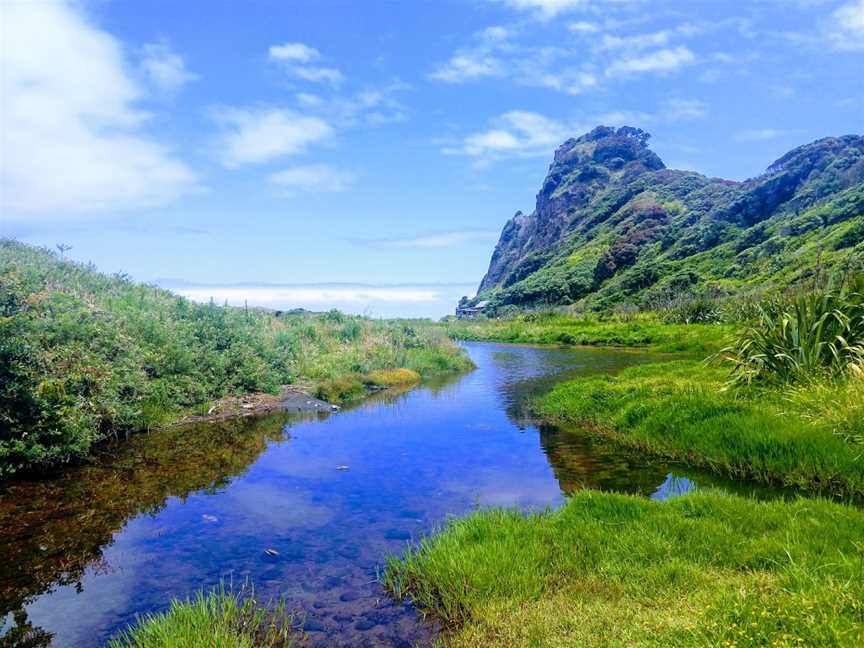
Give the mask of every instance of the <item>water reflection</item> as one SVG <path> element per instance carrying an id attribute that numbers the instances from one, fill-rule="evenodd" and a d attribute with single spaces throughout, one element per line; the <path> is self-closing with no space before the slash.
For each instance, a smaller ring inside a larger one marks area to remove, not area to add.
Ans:
<path id="1" fill-rule="evenodd" d="M 280 415 L 153 433 L 105 450 L 92 465 L 69 469 L 53 480 L 8 482 L 0 491 L 0 612 L 6 644 L 67 646 L 97 646 L 141 612 L 164 609 L 172 596 L 183 596 L 225 578 L 250 579 L 262 595 L 283 594 L 303 613 L 310 643 L 331 646 L 407 646 L 429 643 L 434 629 L 422 623 L 409 607 L 391 604 L 375 579 L 382 558 L 446 519 L 483 506 L 513 506 L 529 509 L 560 505 L 565 495 L 589 486 L 664 498 L 690 488 L 690 482 L 670 477 L 670 466 L 618 449 L 582 433 L 534 426 L 526 405 L 562 377 L 613 370 L 652 358 L 648 355 L 616 350 L 575 350 L 472 344 L 465 346 L 479 368 L 475 372 L 402 393 L 385 392 L 351 410 L 319 420 L 299 420 Z"/>

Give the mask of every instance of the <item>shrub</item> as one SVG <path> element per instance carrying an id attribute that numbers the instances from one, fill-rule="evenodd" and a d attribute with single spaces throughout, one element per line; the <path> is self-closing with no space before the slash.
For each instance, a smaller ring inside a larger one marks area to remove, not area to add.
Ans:
<path id="1" fill-rule="evenodd" d="M 104 439 L 167 424 L 185 412 L 226 396 L 256 391 L 274 392 L 298 379 L 314 382 L 346 378 L 346 384 L 332 390 L 338 400 L 363 392 L 362 381 L 349 375 L 383 368 L 406 367 L 423 374 L 466 369 L 471 365 L 457 346 L 427 323 L 377 322 L 332 311 L 321 316 L 302 312 L 280 315 L 266 311 L 197 304 L 159 288 L 132 283 L 127 277 L 99 274 L 91 267 L 59 259 L 55 253 L 0 239 L 0 478 L 25 469 L 44 469 L 88 455 L 93 445 Z"/>

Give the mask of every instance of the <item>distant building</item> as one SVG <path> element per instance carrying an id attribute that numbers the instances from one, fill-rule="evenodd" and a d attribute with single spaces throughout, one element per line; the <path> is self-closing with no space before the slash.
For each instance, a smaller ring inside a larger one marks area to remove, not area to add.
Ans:
<path id="1" fill-rule="evenodd" d="M 474 319 L 481 315 L 484 308 L 490 303 L 487 299 L 478 303 L 474 306 L 464 306 L 466 307 L 457 306 L 455 313 L 458 320 L 459 319 Z"/>

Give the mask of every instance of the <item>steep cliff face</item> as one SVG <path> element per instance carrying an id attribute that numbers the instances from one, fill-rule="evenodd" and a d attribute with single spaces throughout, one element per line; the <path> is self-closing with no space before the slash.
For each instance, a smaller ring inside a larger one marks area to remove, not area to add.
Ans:
<path id="1" fill-rule="evenodd" d="M 832 265 L 864 257 L 856 232 L 864 228 L 864 137 L 852 135 L 819 140 L 791 151 L 772 164 L 762 176 L 741 183 L 706 177 L 694 172 L 669 170 L 647 144 L 650 135 L 631 126 L 615 129 L 601 126 L 578 138 L 567 140 L 557 149 L 531 215 L 519 212 L 505 225 L 477 294 L 490 298 L 493 309 L 509 304 L 523 306 L 584 302 L 601 308 L 620 301 L 642 304 L 686 291 L 730 292 L 800 279 L 813 271 L 815 264 Z"/>

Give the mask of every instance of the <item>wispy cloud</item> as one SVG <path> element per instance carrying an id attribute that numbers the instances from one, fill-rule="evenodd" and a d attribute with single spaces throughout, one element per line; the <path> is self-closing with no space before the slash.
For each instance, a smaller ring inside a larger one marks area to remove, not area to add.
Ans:
<path id="1" fill-rule="evenodd" d="M 75 6 L 58 1 L 45 3 L 0 3 L 0 19 L 3 23 L 4 45 L 0 50 L 3 103 L 0 127 L 3 134 L 3 163 L 0 172 L 0 193 L 3 197 L 3 219 L 9 222 L 79 218 L 82 213 L 116 214 L 119 210 L 160 206 L 198 189 L 197 175 L 164 144 L 147 134 L 145 128 L 149 116 L 137 107 L 148 96 L 137 83 L 124 58 L 122 44 L 107 33 L 91 25 Z"/>
<path id="2" fill-rule="evenodd" d="M 409 86 L 397 81 L 392 81 L 376 87 L 369 87 L 350 93 L 339 93 L 331 96 L 309 93 L 299 93 L 294 97 L 300 109 L 319 116 L 342 128 L 352 128 L 360 126 L 368 126 L 372 127 L 405 120 L 406 108 L 396 97 Z"/>
<path id="3" fill-rule="evenodd" d="M 518 10 L 528 11 L 541 20 L 550 20 L 558 15 L 587 5 L 586 0 L 492 0 L 490 1 L 501 3 Z"/>
<path id="4" fill-rule="evenodd" d="M 694 38 L 709 28 L 701 23 L 685 22 L 661 31 L 631 32 L 625 31 L 632 21 L 623 22 L 608 18 L 601 22 L 578 21 L 567 26 L 575 36 L 571 41 L 538 45 L 533 30 L 523 23 L 506 27 L 496 26 L 476 32 L 467 45 L 456 50 L 448 60 L 435 67 L 429 75 L 431 79 L 448 83 L 465 83 L 488 79 L 504 80 L 525 86 L 547 88 L 575 96 L 599 89 L 605 85 L 624 82 L 640 75 L 661 74 L 668 75 L 701 61 L 691 48 L 681 41 Z M 718 60 L 709 57 L 705 60 L 718 64 Z"/>
<path id="5" fill-rule="evenodd" d="M 736 141 L 745 142 L 766 141 L 775 139 L 788 135 L 789 131 L 771 128 L 762 128 L 760 129 L 745 129 L 735 132 L 732 137 Z"/>
<path id="6" fill-rule="evenodd" d="M 230 168 L 249 163 L 259 163 L 302 152 L 311 144 L 330 138 L 335 133 L 330 124 L 318 117 L 303 114 L 293 110 L 271 107 L 259 107 L 247 109 L 221 107 L 212 109 L 211 115 L 221 129 L 216 142 L 223 165 Z"/>
<path id="7" fill-rule="evenodd" d="M 542 46 L 525 46 L 516 41 L 521 29 L 515 26 L 508 28 L 497 26 L 485 29 L 474 34 L 472 44 L 456 51 L 449 60 L 437 66 L 429 75 L 431 79 L 449 83 L 465 83 L 486 78 L 508 79 L 520 85 L 532 87 L 545 87 L 569 94 L 577 95 L 596 86 L 598 81 L 591 64 L 573 64 L 573 53 L 564 47 Z"/>
<path id="8" fill-rule="evenodd" d="M 174 94 L 187 83 L 199 79 L 198 75 L 187 70 L 184 59 L 170 48 L 166 42 L 145 44 L 142 49 L 142 59 L 140 65 L 142 71 L 150 83 L 159 90 L 167 94 Z"/>
<path id="9" fill-rule="evenodd" d="M 664 119 L 671 122 L 698 119 L 708 116 L 708 104 L 703 101 L 695 99 L 672 98 L 664 102 L 661 113 Z"/>
<path id="10" fill-rule="evenodd" d="M 469 229 L 467 230 L 457 230 L 434 233 L 413 237 L 389 239 L 366 240 L 361 243 L 365 245 L 371 245 L 384 248 L 416 249 L 436 249 L 456 247 L 468 244 L 482 244 L 495 243 L 500 233 L 496 230 L 485 230 Z"/>
<path id="11" fill-rule="evenodd" d="M 692 51 L 684 45 L 674 48 L 660 49 L 643 54 L 620 59 L 611 62 L 606 69 L 606 76 L 612 77 L 621 76 L 630 76 L 642 73 L 670 73 L 695 62 L 697 58 Z"/>
<path id="12" fill-rule="evenodd" d="M 324 164 L 310 164 L 290 167 L 268 175 L 268 182 L 282 190 L 283 195 L 290 197 L 303 193 L 324 193 L 343 192 L 349 189 L 354 183 L 357 176 L 350 172 L 339 170 Z"/>
<path id="13" fill-rule="evenodd" d="M 441 152 L 452 155 L 465 155 L 490 161 L 501 157 L 528 157 L 547 154 L 573 132 L 573 126 L 555 120 L 538 113 L 528 111 L 514 110 L 503 114 L 492 121 L 489 128 L 467 136 L 458 144 L 445 146 Z"/>
<path id="14" fill-rule="evenodd" d="M 836 9 L 832 14 L 826 30 L 829 42 L 838 50 L 864 50 L 864 0 L 853 0 Z"/>
<path id="15" fill-rule="evenodd" d="M 344 79 L 342 73 L 336 68 L 319 65 L 316 63 L 321 57 L 320 51 L 302 43 L 294 42 L 271 46 L 268 51 L 269 58 L 282 66 L 289 75 L 311 82 L 327 82 L 331 84 L 340 84 Z"/>
<path id="16" fill-rule="evenodd" d="M 708 115 L 709 106 L 701 100 L 684 98 L 674 98 L 664 101 L 655 112 L 633 111 L 618 111 L 578 115 L 574 118 L 561 120 L 533 112 L 517 110 L 510 111 L 491 120 L 489 127 L 454 141 L 448 139 L 442 149 L 443 154 L 468 156 L 476 159 L 481 166 L 500 159 L 542 156 L 549 156 L 555 148 L 568 138 L 578 136 L 597 125 L 618 126 L 625 125 L 647 127 L 655 124 L 670 123 L 703 118 Z"/>

